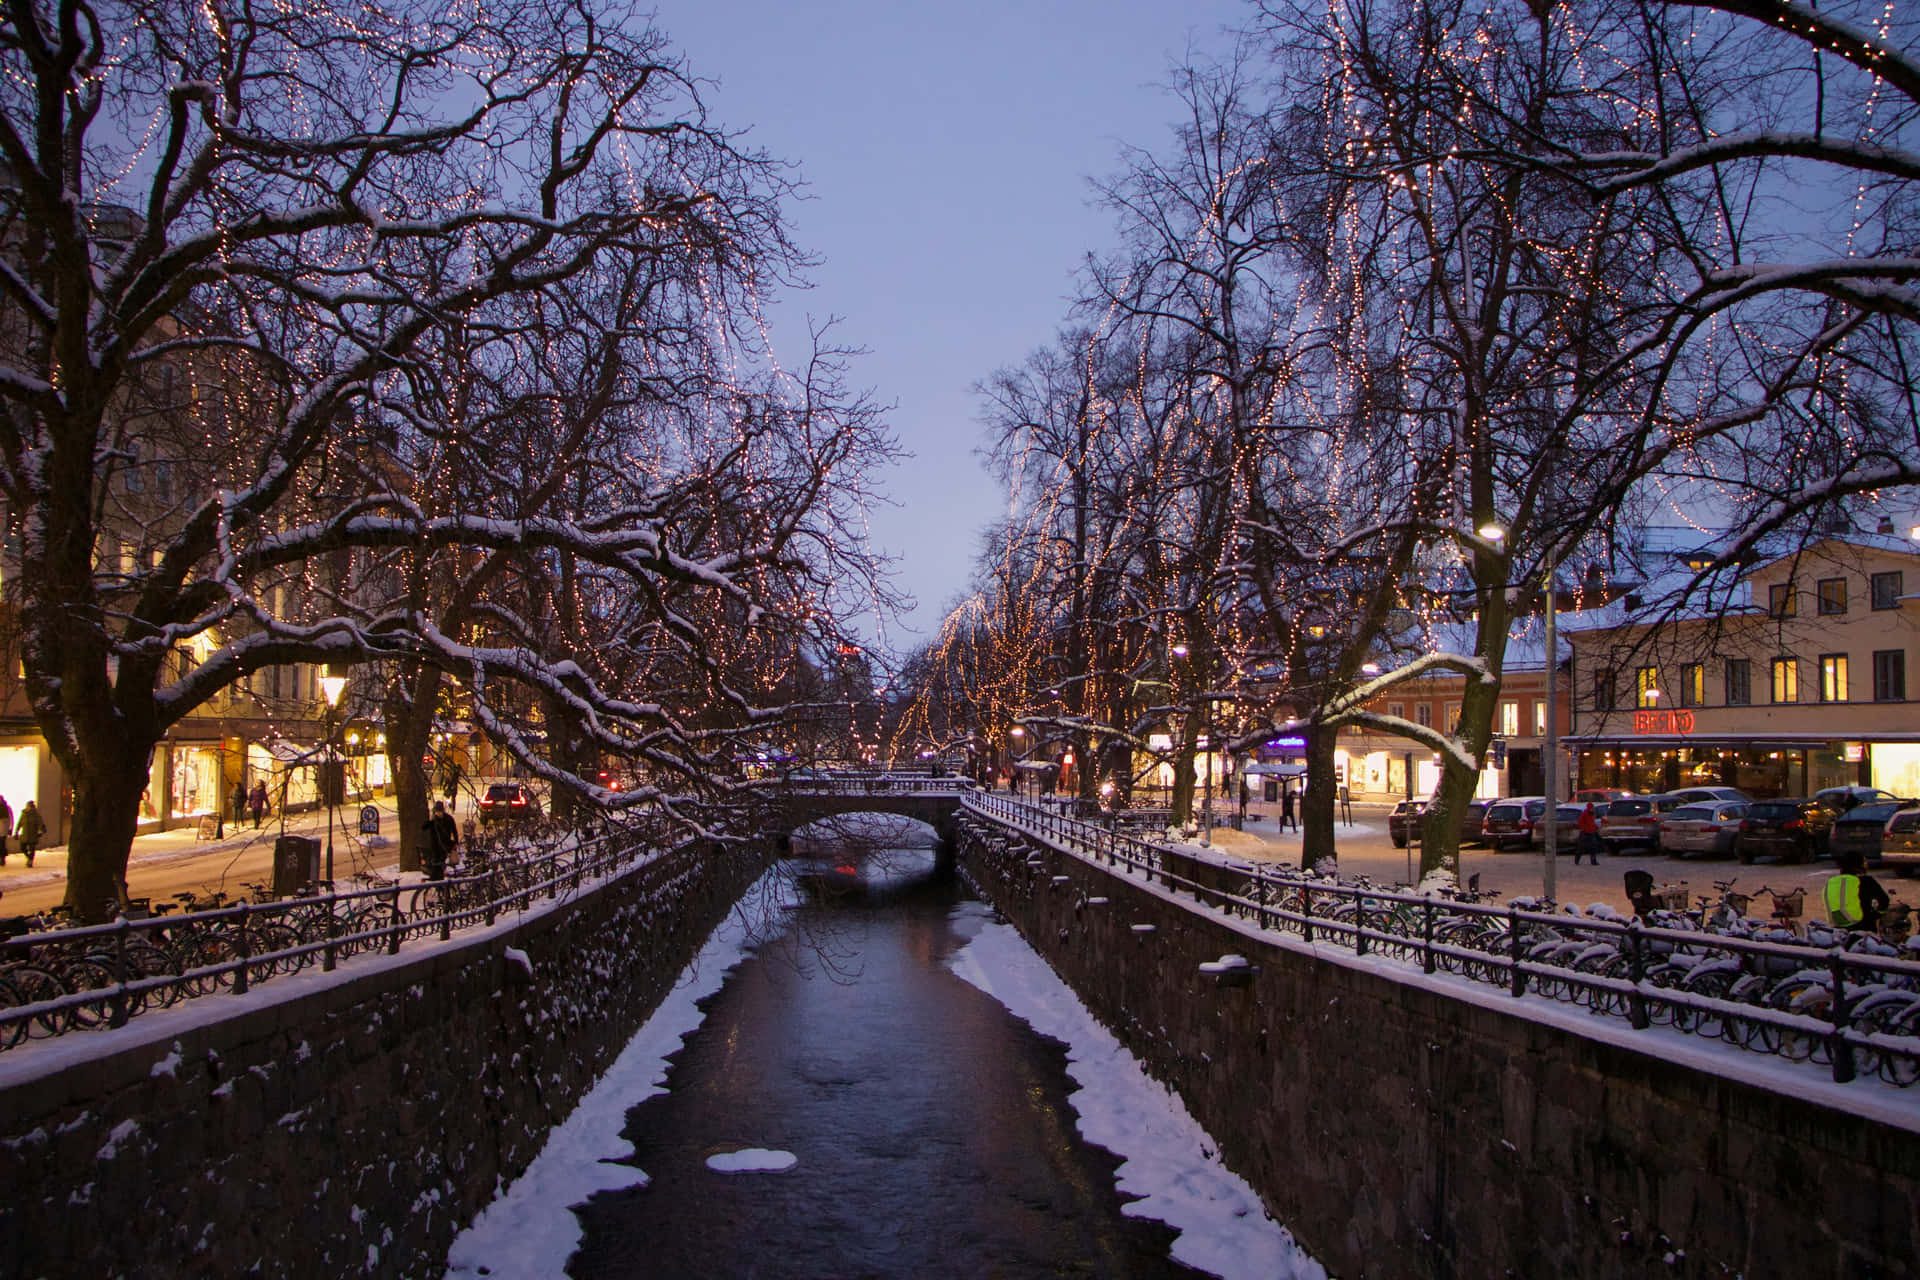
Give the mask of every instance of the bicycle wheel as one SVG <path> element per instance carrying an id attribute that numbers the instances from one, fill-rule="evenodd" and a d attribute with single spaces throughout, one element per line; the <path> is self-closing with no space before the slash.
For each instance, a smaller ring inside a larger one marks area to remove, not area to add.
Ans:
<path id="1" fill-rule="evenodd" d="M 381 900 L 364 904 L 355 910 L 349 918 L 348 929 L 358 936 L 355 943 L 355 951 L 385 949 L 390 945 L 392 935 L 387 931 L 400 929 L 405 923 L 392 903 Z"/>
<path id="2" fill-rule="evenodd" d="M 193 932 L 176 944 L 176 959 L 182 974 L 193 974 L 181 985 L 189 996 L 205 995 L 232 986 L 235 979 L 235 969 L 224 967 L 212 972 L 193 972 L 231 964 L 239 959 L 238 949 L 231 938 L 223 932 L 207 930 Z"/>
<path id="3" fill-rule="evenodd" d="M 281 954 L 299 946 L 299 935 L 292 927 L 282 922 L 269 920 L 254 924 L 249 931 L 250 954 L 259 958 L 251 962 L 248 969 L 250 982 L 262 981 L 276 974 L 296 972 L 305 962 L 306 956 Z"/>
<path id="4" fill-rule="evenodd" d="M 67 994 L 64 984 L 56 973 L 33 965 L 17 965 L 7 970 L 4 976 L 17 1006 L 33 1005 L 56 1000 Z M 68 1017 L 64 1012 L 49 1011 L 13 1025 L 21 1029 L 21 1037 L 45 1038 L 61 1034 L 66 1028 Z"/>
<path id="5" fill-rule="evenodd" d="M 69 993 L 96 991 L 104 993 L 98 998 L 78 1005 L 70 1010 L 71 1026 L 84 1029 L 106 1024 L 112 1017 L 114 997 L 110 994 L 119 984 L 112 969 L 94 959 L 82 958 L 68 961 L 60 968 L 60 976 Z"/>

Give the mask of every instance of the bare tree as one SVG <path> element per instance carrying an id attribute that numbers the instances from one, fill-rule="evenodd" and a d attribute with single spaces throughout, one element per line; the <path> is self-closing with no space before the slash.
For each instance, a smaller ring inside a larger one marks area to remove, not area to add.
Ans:
<path id="1" fill-rule="evenodd" d="M 833 631 L 831 607 L 794 604 L 796 583 L 871 568 L 849 544 L 837 483 L 886 447 L 869 412 L 815 378 L 713 398 L 691 387 L 713 445 L 695 471 L 716 476 L 734 459 L 733 508 L 759 517 L 723 538 L 676 523 L 686 508 L 631 472 L 616 484 L 512 490 L 502 450 L 540 477 L 539 438 L 514 434 L 508 396 L 490 404 L 492 452 L 466 446 L 467 415 L 446 397 L 461 351 L 484 351 L 479 373 L 523 391 L 529 366 L 501 355 L 531 313 L 564 314 L 563 287 L 606 254 L 657 267 L 664 292 L 697 281 L 715 302 L 640 308 L 664 323 L 646 336 L 662 350 L 686 335 L 680 316 L 725 329 L 801 264 L 779 220 L 784 174 L 706 123 L 696 94 L 647 22 L 620 8 L 554 2 L 485 13 L 408 6 L 266 11 L 223 4 L 43 2 L 14 7 L 0 31 L 0 157 L 9 173 L 0 229 L 6 343 L 0 358 L 0 485 L 23 550 L 7 588 L 20 608 L 25 682 L 41 730 L 74 783 L 68 904 L 91 919 L 119 892 L 152 747 L 179 718 L 254 672 L 293 662 L 418 664 L 458 674 L 481 724 L 523 759 L 541 759 L 534 737 L 488 700 L 503 681 L 569 716 L 602 745 L 639 754 L 672 737 L 676 762 L 719 761 L 718 737 L 688 724 L 689 703 L 602 684 L 511 610 L 484 565 L 511 561 L 528 601 L 562 555 L 651 600 L 651 618 L 627 638 L 670 637 L 691 676 L 682 689 L 720 698 L 742 722 L 775 717 L 728 675 L 741 654 L 701 628 L 718 616 L 736 622 L 724 635 Z M 184 422 L 199 427 L 199 470 L 138 557 L 102 558 L 109 494 L 125 494 L 127 414 L 167 378 L 193 387 Z M 618 475 L 618 435 L 603 416 L 556 470 L 592 462 Z M 325 590 L 309 571 L 327 557 L 368 578 Z M 646 365 L 623 333 L 624 364 Z"/>

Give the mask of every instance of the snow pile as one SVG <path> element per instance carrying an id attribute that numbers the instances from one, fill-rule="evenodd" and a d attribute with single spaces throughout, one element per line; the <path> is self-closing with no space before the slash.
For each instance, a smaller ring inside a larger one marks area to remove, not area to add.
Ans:
<path id="1" fill-rule="evenodd" d="M 506 961 L 519 969 L 525 976 L 530 978 L 533 974 L 533 966 L 528 953 L 521 949 L 513 946 L 506 946 L 503 953 Z"/>
<path id="2" fill-rule="evenodd" d="M 631 1144 L 620 1137 L 628 1110 L 663 1091 L 668 1059 L 705 1018 L 697 1004 L 720 988 L 728 972 L 745 957 L 756 921 L 772 909 L 771 895 L 783 887 L 776 876 L 764 878 L 716 930 L 676 985 L 602 1078 L 550 1137 L 527 1170 L 455 1238 L 448 1254 L 447 1277 L 562 1275 L 583 1234 L 577 1218 L 562 1209 L 586 1202 L 594 1193 L 647 1185 L 647 1175 L 632 1165 L 617 1163 L 634 1155 Z"/>
<path id="3" fill-rule="evenodd" d="M 1122 1194 L 1141 1197 L 1125 1206 L 1126 1214 L 1160 1220 L 1180 1231 L 1170 1252 L 1177 1261 L 1230 1280 L 1326 1280 L 1325 1268 L 1301 1251 L 1285 1228 L 1267 1218 L 1257 1194 L 1218 1161 L 1213 1140 L 1191 1118 L 1178 1097 L 1145 1075 L 1138 1063 L 1088 1011 L 1012 927 L 980 920 L 977 934 L 948 961 L 955 974 L 990 995 L 1040 1032 L 1068 1044 L 1068 1074 L 1081 1087 L 1070 1096 L 1082 1137 L 1123 1157 L 1115 1179 Z"/>
<path id="4" fill-rule="evenodd" d="M 707 1168 L 720 1173 L 780 1172 L 792 1169 L 797 1163 L 797 1156 L 789 1152 L 754 1148 L 749 1148 L 710 1156 L 706 1162 Z"/>
<path id="5" fill-rule="evenodd" d="M 1441 867 L 1429 871 L 1424 875 L 1414 890 L 1417 895 L 1430 897 L 1441 896 L 1450 896 L 1457 891 L 1458 881 L 1451 870 Z"/>

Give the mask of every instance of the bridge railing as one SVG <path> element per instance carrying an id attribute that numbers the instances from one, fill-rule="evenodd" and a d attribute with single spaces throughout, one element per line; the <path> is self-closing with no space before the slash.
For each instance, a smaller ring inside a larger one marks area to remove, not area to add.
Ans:
<path id="1" fill-rule="evenodd" d="M 865 773 L 861 774 L 835 774 L 824 777 L 789 778 L 778 783 L 798 794 L 846 796 L 896 795 L 931 796 L 956 796 L 974 789 L 975 783 L 963 776 L 934 777 L 926 774 Z"/>
<path id="2" fill-rule="evenodd" d="M 91 927 L 34 931 L 0 940 L 0 1049 L 75 1031 L 124 1025 L 132 1016 L 200 995 L 245 993 L 261 982 L 318 965 L 331 971 L 339 960 L 376 949 L 396 955 L 405 943 L 449 940 L 455 929 L 531 908 L 624 868 L 667 846 L 667 831 L 644 824 L 573 838 L 562 847 L 519 856 L 498 854 L 445 879 L 408 883 L 364 881 L 362 888 L 134 918 Z"/>
<path id="3" fill-rule="evenodd" d="M 968 811 L 1088 860 L 1192 896 L 1202 907 L 1307 941 L 1503 988 L 1515 998 L 1538 996 L 1572 1003 L 1639 1029 L 1664 1025 L 1749 1051 L 1828 1065 L 1836 1082 L 1869 1072 L 1901 1087 L 1920 1081 L 1920 963 L 1859 937 L 1833 936 L 1817 941 L 1745 935 L 1754 922 L 1728 923 L 1733 932 L 1710 932 L 1682 913 L 1659 916 L 1679 928 L 1541 909 L 1529 898 L 1499 906 L 1337 882 L 1282 868 L 1215 863 L 1179 856 L 1161 845 L 999 795 L 973 792 L 963 801 Z"/>

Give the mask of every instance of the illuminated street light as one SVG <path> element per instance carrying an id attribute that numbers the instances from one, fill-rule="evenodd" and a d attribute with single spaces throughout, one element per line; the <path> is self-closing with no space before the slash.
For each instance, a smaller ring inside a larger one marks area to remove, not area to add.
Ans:
<path id="1" fill-rule="evenodd" d="M 327 704 L 327 775 L 324 781 L 327 793 L 328 817 L 326 860 L 326 877 L 330 894 L 334 889 L 334 823 L 336 800 L 336 757 L 334 747 L 337 707 L 347 682 L 347 677 L 334 674 L 330 666 L 319 682 Z"/>

